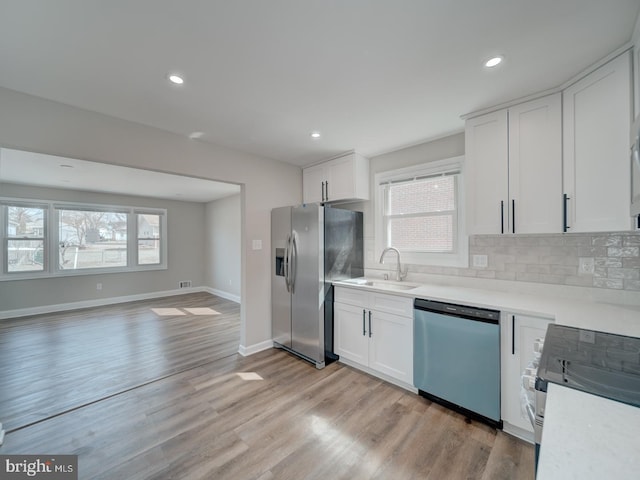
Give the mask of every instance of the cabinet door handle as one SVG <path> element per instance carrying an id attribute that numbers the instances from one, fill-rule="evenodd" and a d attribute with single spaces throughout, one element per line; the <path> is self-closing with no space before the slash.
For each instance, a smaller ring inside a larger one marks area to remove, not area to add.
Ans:
<path id="1" fill-rule="evenodd" d="M 511 330 L 512 336 L 511 334 L 512 346 L 512 355 L 515 355 L 515 315 L 511 315 Z"/>
<path id="2" fill-rule="evenodd" d="M 325 200 L 325 183 L 324 180 L 321 184 L 321 199 L 323 203 Z"/>
<path id="3" fill-rule="evenodd" d="M 570 199 L 566 193 L 564 194 L 563 195 L 563 232 L 567 232 L 570 227 L 568 225 L 568 202 Z"/>
<path id="4" fill-rule="evenodd" d="M 512 233 L 516 234 L 515 221 L 515 199 L 512 199 Z"/>
<path id="5" fill-rule="evenodd" d="M 372 313 L 370 310 L 368 315 L 369 323 L 369 337 L 373 336 L 372 335 L 372 325 L 371 323 Z"/>
<path id="6" fill-rule="evenodd" d="M 501 201 L 500 203 L 501 215 L 501 234 L 504 234 L 504 201 Z"/>
<path id="7" fill-rule="evenodd" d="M 366 311 L 367 310 L 363 309 L 362 323 L 363 327 L 363 336 L 366 336 Z"/>
<path id="8" fill-rule="evenodd" d="M 328 195 L 329 191 L 328 193 L 328 179 L 325 183 L 325 201 L 327 201 L 329 200 Z"/>

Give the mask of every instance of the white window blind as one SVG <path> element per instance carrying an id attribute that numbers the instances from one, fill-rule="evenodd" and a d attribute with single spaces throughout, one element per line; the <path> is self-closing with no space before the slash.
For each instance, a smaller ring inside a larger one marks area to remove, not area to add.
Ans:
<path id="1" fill-rule="evenodd" d="M 459 170 L 438 174 L 391 181 L 382 185 L 384 202 L 383 218 L 386 246 L 394 246 L 401 251 L 414 252 L 455 253 L 457 245 L 457 189 Z"/>

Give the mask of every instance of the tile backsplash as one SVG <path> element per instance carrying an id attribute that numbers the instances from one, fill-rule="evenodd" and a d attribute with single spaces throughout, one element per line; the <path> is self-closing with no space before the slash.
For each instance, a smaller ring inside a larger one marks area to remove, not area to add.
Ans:
<path id="1" fill-rule="evenodd" d="M 640 291 L 640 232 L 615 232 L 609 233 L 510 235 L 475 235 L 469 237 L 469 268 L 459 268 L 411 265 L 409 270 L 416 273 L 437 274 L 503 280 L 633 291 Z M 474 267 L 474 255 L 486 255 L 487 267 Z"/>
<path id="2" fill-rule="evenodd" d="M 640 232 L 614 232 L 612 233 L 536 235 L 483 235 L 471 236 L 469 240 L 470 270 L 475 271 L 477 277 L 564 285 L 640 291 Z M 488 264 L 486 268 L 473 267 L 473 255 L 487 255 Z"/>

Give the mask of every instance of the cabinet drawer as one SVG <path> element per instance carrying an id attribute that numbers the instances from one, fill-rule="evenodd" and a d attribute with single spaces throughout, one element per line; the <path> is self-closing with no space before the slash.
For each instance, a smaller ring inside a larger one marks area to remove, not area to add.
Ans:
<path id="1" fill-rule="evenodd" d="M 352 305 L 364 308 L 368 308 L 369 298 L 369 292 L 353 288 L 341 287 L 336 286 L 334 292 L 334 302 Z"/>
<path id="2" fill-rule="evenodd" d="M 356 306 L 370 310 L 376 310 L 412 318 L 413 316 L 413 298 L 389 294 L 379 293 L 356 288 L 342 287 L 335 286 L 334 295 L 334 302 L 339 303 Z"/>
<path id="3" fill-rule="evenodd" d="M 370 305 L 371 309 L 395 314 L 407 317 L 413 317 L 413 299 L 406 297 L 389 294 L 373 293 L 371 295 Z"/>

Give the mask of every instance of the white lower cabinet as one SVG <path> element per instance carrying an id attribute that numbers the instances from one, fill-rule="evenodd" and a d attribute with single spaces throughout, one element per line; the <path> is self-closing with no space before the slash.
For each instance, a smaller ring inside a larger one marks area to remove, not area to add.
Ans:
<path id="1" fill-rule="evenodd" d="M 335 351 L 343 362 L 362 368 L 368 372 L 404 387 L 411 387 L 413 380 L 413 303 L 411 298 L 372 292 L 344 287 L 336 287 L 334 309 L 334 341 Z"/>
<path id="2" fill-rule="evenodd" d="M 524 370 L 534 357 L 534 343 L 536 339 L 545 337 L 547 325 L 555 321 L 548 318 L 528 316 L 503 312 L 501 318 L 501 414 L 504 424 L 504 430 L 529 440 L 532 439 L 533 428 L 527 415 L 522 412 L 521 403 L 521 377 Z"/>

